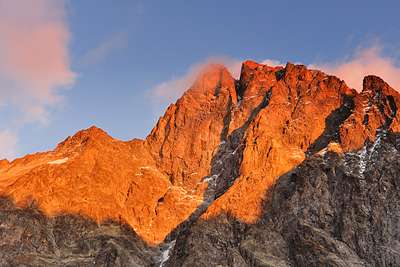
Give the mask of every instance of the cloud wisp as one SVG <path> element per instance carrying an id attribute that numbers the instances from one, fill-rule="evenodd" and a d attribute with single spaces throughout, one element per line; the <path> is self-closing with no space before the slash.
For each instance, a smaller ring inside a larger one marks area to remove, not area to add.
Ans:
<path id="1" fill-rule="evenodd" d="M 362 89 L 363 78 L 368 75 L 375 75 L 379 76 L 395 89 L 400 91 L 400 68 L 395 66 L 395 59 L 383 55 L 383 46 L 378 43 L 368 47 L 359 46 L 351 57 L 346 57 L 333 63 L 314 63 L 309 65 L 309 68 L 322 70 L 328 74 L 332 74 L 344 80 L 348 86 L 355 89 L 360 92 Z"/>
<path id="2" fill-rule="evenodd" d="M 94 64 L 106 57 L 106 55 L 114 51 L 116 51 L 120 49 L 126 45 L 127 41 L 128 33 L 125 31 L 118 33 L 108 40 L 102 43 L 98 46 L 92 50 L 85 54 L 80 63 L 84 66 L 86 66 Z"/>
<path id="3" fill-rule="evenodd" d="M 146 92 L 153 103 L 153 113 L 158 116 L 164 112 L 169 105 L 173 103 L 187 91 L 193 84 L 201 72 L 211 63 L 216 63 L 224 65 L 235 79 L 239 79 L 240 77 L 241 68 L 243 61 L 241 60 L 234 59 L 224 56 L 215 56 L 207 58 L 203 61 L 191 65 L 185 75 L 178 77 L 173 77 L 169 80 L 161 83 L 150 89 Z M 284 66 L 286 65 L 277 60 L 265 59 L 260 63 L 272 66 Z"/>
<path id="4" fill-rule="evenodd" d="M 395 89 L 400 90 L 400 68 L 396 67 L 394 59 L 383 55 L 383 46 L 378 43 L 372 46 L 366 47 L 359 46 L 351 57 L 349 56 L 331 63 L 311 63 L 308 67 L 312 69 L 317 69 L 336 76 L 344 80 L 348 86 L 354 88 L 358 91 L 362 91 L 362 86 L 363 78 L 368 75 L 375 75 L 379 76 Z M 175 102 L 194 82 L 201 71 L 211 63 L 219 63 L 226 66 L 234 78 L 239 79 L 242 61 L 229 59 L 228 57 L 210 57 L 203 61 L 194 64 L 190 66 L 186 74 L 180 77 L 173 77 L 169 80 L 161 83 L 151 89 L 147 90 L 147 94 L 152 98 L 155 114 L 161 114 L 169 104 Z M 265 59 L 260 63 L 272 66 L 285 66 L 286 64 L 277 60 Z"/>
<path id="5" fill-rule="evenodd" d="M 16 138 L 15 134 L 11 133 L 9 130 L 5 130 L 2 132 L 0 132 L 0 149 L 1 155 L 5 155 L 9 158 L 14 158 L 16 155 L 17 138 Z"/>
<path id="6" fill-rule="evenodd" d="M 266 59 L 262 61 L 261 64 L 267 65 L 273 67 L 280 66 L 284 66 L 287 64 L 282 63 L 278 60 L 276 60 Z"/>
<path id="7" fill-rule="evenodd" d="M 155 114 L 160 115 L 170 104 L 175 102 L 186 91 L 191 87 L 203 69 L 207 67 L 211 63 L 218 63 L 224 65 L 228 70 L 231 74 L 233 78 L 238 79 L 240 75 L 241 66 L 242 62 L 237 60 L 233 60 L 226 57 L 221 56 L 219 57 L 210 57 L 203 61 L 191 65 L 185 75 L 181 77 L 173 77 L 169 80 L 161 83 L 154 87 L 150 89 L 146 92 L 149 97 L 151 97 L 151 101 L 153 102 L 154 112 Z"/>
<path id="8" fill-rule="evenodd" d="M 0 129 L 0 158 L 11 157 L 17 153 L 9 146 L 13 145 L 15 151 L 17 145 L 16 136 L 11 136 L 11 133 L 16 134 L 26 123 L 39 122 L 43 124 L 48 124 L 49 108 L 61 104 L 63 99 L 61 90 L 72 86 L 76 78 L 76 74 L 70 69 L 69 61 L 68 44 L 70 40 L 70 34 L 67 28 L 65 2 L 56 0 L 39 0 L 35 1 L 23 0 L 1 0 L 0 5 L 0 111 L 13 110 L 8 118 L 2 117 Z M 13 141 L 6 144 L 7 140 Z"/>

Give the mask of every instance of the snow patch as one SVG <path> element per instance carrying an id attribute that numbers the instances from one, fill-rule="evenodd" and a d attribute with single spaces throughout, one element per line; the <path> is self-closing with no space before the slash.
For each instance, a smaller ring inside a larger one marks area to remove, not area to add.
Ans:
<path id="1" fill-rule="evenodd" d="M 257 93 L 256 95 L 245 98 L 242 100 L 245 101 L 259 96 Z"/>
<path id="2" fill-rule="evenodd" d="M 150 166 L 144 166 L 140 167 L 141 170 L 146 169 L 154 171 L 157 171 L 154 167 Z"/>
<path id="3" fill-rule="evenodd" d="M 294 158 L 303 158 L 304 154 L 302 150 L 298 148 L 290 148 L 290 152 L 289 150 L 288 153 L 289 157 Z"/>
<path id="4" fill-rule="evenodd" d="M 64 163 L 68 161 L 68 157 L 65 158 L 56 160 L 48 162 L 48 164 L 52 164 L 50 165 L 56 164 L 60 164 Z"/>
<path id="5" fill-rule="evenodd" d="M 164 251 L 162 251 L 161 256 L 161 262 L 159 266 L 161 267 L 165 266 L 164 265 L 170 257 L 170 254 L 173 249 L 175 246 L 176 240 L 171 241 L 168 245 L 168 248 Z"/>
<path id="6" fill-rule="evenodd" d="M 325 156 L 328 150 L 328 147 L 323 148 L 325 149 L 320 150 L 317 154 L 321 156 Z"/>
<path id="7" fill-rule="evenodd" d="M 360 156 L 360 163 L 359 165 L 360 169 L 360 173 L 362 176 L 366 168 L 367 163 L 366 160 L 367 154 L 367 150 L 366 146 L 368 145 L 364 145 L 361 152 L 359 158 Z"/>
<path id="8" fill-rule="evenodd" d="M 378 98 L 379 94 L 377 91 L 374 96 L 368 101 L 368 105 L 370 106 L 373 100 L 376 100 L 374 99 Z"/>
<path id="9" fill-rule="evenodd" d="M 238 96 L 237 99 L 238 101 L 237 108 L 239 108 L 242 102 L 242 100 L 240 96 Z"/>
<path id="10" fill-rule="evenodd" d="M 238 145 L 235 150 L 232 152 L 231 151 L 231 155 L 235 155 L 239 147 Z"/>
<path id="11" fill-rule="evenodd" d="M 372 153 L 376 152 L 377 145 L 378 147 L 381 143 L 382 135 L 385 135 L 387 131 L 383 131 L 383 134 L 378 134 L 375 136 L 375 140 L 373 145 L 371 149 L 370 157 L 371 159 Z"/>
<path id="12" fill-rule="evenodd" d="M 362 175 L 365 171 L 367 164 L 367 160 L 371 160 L 372 156 L 374 155 L 378 155 L 377 148 L 378 147 L 381 145 L 382 140 L 382 136 L 386 135 L 387 131 L 386 130 L 384 131 L 379 133 L 375 136 L 375 140 L 372 146 L 367 153 L 367 145 L 364 145 L 359 156 L 360 160 L 360 165 L 359 163 L 360 169 L 360 174 Z"/>
<path id="13" fill-rule="evenodd" d="M 207 182 L 209 184 L 214 184 L 215 186 L 216 182 L 216 181 L 219 176 L 219 174 L 214 174 L 216 175 L 213 175 L 209 177 L 204 179 L 203 181 Z"/>

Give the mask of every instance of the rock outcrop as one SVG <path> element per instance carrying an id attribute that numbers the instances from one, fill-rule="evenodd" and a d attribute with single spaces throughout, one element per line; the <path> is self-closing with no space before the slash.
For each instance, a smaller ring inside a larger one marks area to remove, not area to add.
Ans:
<path id="1" fill-rule="evenodd" d="M 280 177 L 267 193 L 267 198 L 263 204 L 262 215 L 254 224 L 247 224 L 231 215 L 223 213 L 209 219 L 200 219 L 189 228 L 178 236 L 175 249 L 168 266 L 193 266 L 216 265 L 227 266 L 396 266 L 400 264 L 399 216 L 400 200 L 399 196 L 400 158 L 398 153 L 400 136 L 387 134 L 382 131 L 378 131 L 375 142 L 368 143 L 361 149 L 346 152 L 341 155 L 333 151 L 317 154 L 308 158 L 298 166 Z"/>
<path id="2" fill-rule="evenodd" d="M 129 226 L 120 224 L 110 221 L 99 225 L 91 219 L 80 216 L 66 214 L 49 217 L 38 209 L 34 204 L 24 209 L 16 208 L 13 199 L 4 198 L 0 199 L 0 231 L 1 235 L 0 242 L 0 266 L 152 266 L 152 255 L 157 255 L 157 250 L 148 246 Z"/>
<path id="3" fill-rule="evenodd" d="M 271 107 L 273 92 L 268 103 L 253 121 L 252 131 L 246 136 L 238 178 L 225 194 L 218 198 L 190 228 L 179 235 L 169 266 L 211 265 L 234 266 L 396 266 L 400 264 L 399 240 L 400 222 L 399 204 L 399 140 L 397 108 L 400 104 L 399 94 L 378 77 L 369 76 L 364 79 L 364 90 L 359 94 L 349 89 L 335 77 L 323 78 L 313 96 L 300 95 L 306 105 L 298 114 L 292 105 L 289 97 L 280 97 L 285 108 L 276 105 Z M 300 93 L 302 87 L 309 91 L 312 86 L 300 83 L 294 86 Z M 290 159 L 292 149 L 296 149 L 299 162 Z M 268 116 L 262 117 L 264 109 Z M 273 150 L 277 142 L 279 149 Z M 270 115 L 277 110 L 275 117 Z M 286 90 L 279 90 L 280 95 Z"/>
<path id="4" fill-rule="evenodd" d="M 176 103 L 171 105 L 145 140 L 117 141 L 96 127 L 81 131 L 58 145 L 54 151 L 32 155 L 9 162 L 5 160 L 0 161 L 0 193 L 3 197 L 0 214 L 2 264 L 30 266 L 42 265 L 123 266 L 321 266 L 395 266 L 400 264 L 399 163 L 399 116 L 400 95 L 379 77 L 366 76 L 361 94 L 347 87 L 344 81 L 316 70 L 289 63 L 284 67 L 272 67 L 248 61 L 243 63 L 240 79 L 234 80 L 224 66 L 212 64 L 201 73 L 195 83 Z"/>
<path id="5" fill-rule="evenodd" d="M 158 171 L 152 158 L 143 145 L 143 141 L 137 139 L 127 142 L 115 140 L 100 129 L 94 127 L 80 132 L 60 143 L 54 151 L 24 157 L 4 166 L 0 171 L 1 179 L 0 184 L 2 195 L 14 199 L 18 208 L 25 208 L 35 203 L 43 213 L 49 216 L 64 214 L 86 216 L 98 223 L 102 223 L 108 220 L 112 220 L 130 225 L 142 238 L 150 243 L 154 242 L 155 234 L 148 234 L 147 230 L 154 216 L 154 208 L 170 186 L 170 182 L 168 178 Z"/>

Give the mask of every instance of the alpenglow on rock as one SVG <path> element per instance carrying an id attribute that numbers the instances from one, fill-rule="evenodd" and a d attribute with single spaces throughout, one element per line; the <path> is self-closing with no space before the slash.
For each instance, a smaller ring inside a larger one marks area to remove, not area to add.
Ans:
<path id="1" fill-rule="evenodd" d="M 81 131 L 63 141 L 52 151 L 31 155 L 9 162 L 5 160 L 0 161 L 0 266 L 400 266 L 400 260 L 400 116 L 397 112 L 400 105 L 400 94 L 377 76 L 365 76 L 362 93 L 350 88 L 339 78 L 289 62 L 285 67 L 272 67 L 248 61 L 242 64 L 240 80 L 233 79 L 225 67 L 211 63 L 176 103 L 171 105 L 145 140 L 135 139 L 125 142 L 114 139 L 97 127 Z"/>

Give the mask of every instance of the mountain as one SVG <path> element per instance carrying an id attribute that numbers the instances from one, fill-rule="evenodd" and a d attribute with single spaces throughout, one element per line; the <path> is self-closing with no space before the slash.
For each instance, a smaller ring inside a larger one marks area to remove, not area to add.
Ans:
<path id="1" fill-rule="evenodd" d="M 63 141 L 53 151 L 31 155 L 9 162 L 5 160 L 0 161 L 0 265 L 23 266 L 400 266 L 400 154 L 400 116 L 397 111 L 400 104 L 400 94 L 377 76 L 365 76 L 362 92 L 358 93 L 337 77 L 289 63 L 284 67 L 272 67 L 247 60 L 242 66 L 240 80 L 233 79 L 225 67 L 211 63 L 176 103 L 171 105 L 145 140 L 135 139 L 125 142 L 114 139 L 97 127 L 81 131 Z"/>

